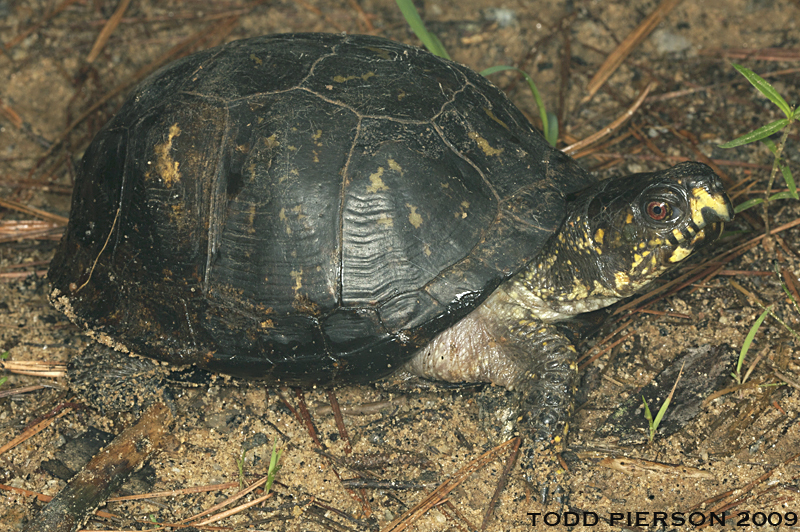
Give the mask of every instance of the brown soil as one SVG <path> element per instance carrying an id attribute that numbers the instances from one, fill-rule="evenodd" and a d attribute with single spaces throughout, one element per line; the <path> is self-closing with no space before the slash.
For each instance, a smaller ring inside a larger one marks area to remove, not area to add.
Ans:
<path id="1" fill-rule="evenodd" d="M 715 0 L 680 3 L 632 53 L 594 97 L 584 104 L 587 83 L 608 55 L 660 3 L 651 1 L 513 1 L 500 5 L 484 0 L 440 0 L 418 3 L 430 30 L 436 32 L 455 59 L 477 70 L 510 63 L 530 72 L 550 109 L 560 117 L 562 137 L 569 142 L 602 129 L 623 113 L 652 79 L 659 83 L 637 114 L 580 163 L 605 175 L 662 168 L 686 159 L 716 162 L 737 204 L 765 191 L 773 159 L 762 146 L 722 150 L 717 145 L 782 116 L 729 66 L 729 58 L 767 75 L 778 91 L 796 102 L 800 80 L 800 5 L 797 0 Z M 604 337 L 625 321 L 618 316 L 583 348 L 629 336 L 587 368 L 566 456 L 571 509 L 608 517 L 611 512 L 654 512 L 689 512 L 729 508 L 728 529 L 738 512 L 762 512 L 775 521 L 800 511 L 800 463 L 793 458 L 800 448 L 799 391 L 788 386 L 747 387 L 719 397 L 671 436 L 631 445 L 594 434 L 613 410 L 690 347 L 713 346 L 734 357 L 764 304 L 797 330 L 800 313 L 786 298 L 774 268 L 795 279 L 800 272 L 800 232 L 794 227 L 747 250 L 712 278 L 703 278 L 636 314 L 611 340 Z M 86 59 L 118 2 L 95 1 L 0 0 L 0 74 L 0 198 L 66 217 L 75 165 L 93 134 L 117 109 L 127 88 L 155 63 L 198 48 L 255 35 L 291 31 L 371 33 L 418 45 L 391 0 L 246 2 L 242 1 L 134 2 L 91 64 Z M 336 389 L 339 404 L 351 408 L 382 400 L 382 409 L 343 417 L 354 453 L 386 453 L 389 462 L 369 476 L 383 480 L 408 481 L 419 489 L 346 489 L 342 481 L 367 475 L 320 455 L 306 428 L 281 402 L 277 392 L 254 384 L 231 387 L 223 379 L 181 393 L 184 410 L 164 450 L 120 494 L 160 492 L 239 481 L 238 459 L 247 445 L 243 470 L 248 481 L 266 473 L 273 440 L 284 450 L 273 499 L 209 526 L 256 530 L 381 530 L 465 465 L 494 446 L 481 429 L 473 390 L 399 397 L 368 386 Z M 47 303 L 44 273 L 62 229 L 60 225 L 42 235 L 0 240 L 0 348 L 14 361 L 67 361 L 89 341 Z M 43 504 L 22 489 L 53 496 L 66 484 L 41 467 L 43 462 L 62 455 L 61 446 L 93 427 L 116 434 L 133 421 L 133 416 L 105 417 L 90 409 L 73 409 L 40 433 L 0 455 L 0 484 L 15 489 L 0 491 L 0 530 L 19 531 Z M 423 531 L 478 529 L 509 453 L 503 452 L 450 492 L 448 502 L 426 512 L 410 528 Z M 199 512 L 236 492 L 231 489 L 109 503 L 104 509 L 121 518 L 91 521 L 87 529 L 137 530 L 149 521 L 175 522 Z M 66 380 L 10 375 L 0 392 L 38 383 L 47 388 L 0 398 L 0 447 L 71 397 Z M 772 317 L 761 328 L 745 365 L 762 356 L 749 380 L 769 384 L 800 380 L 797 339 Z M 533 526 L 528 512 L 542 511 L 516 467 L 486 530 L 558 530 L 564 527 Z M 344 458 L 346 445 L 327 409 L 328 397 L 324 390 L 304 391 L 325 453 Z M 762 233 L 762 207 L 728 225 L 731 233 L 713 252 L 694 260 L 693 266 Z M 612 457 L 641 459 L 704 470 L 702 479 L 679 467 L 634 474 L 608 469 L 600 460 Z M 491 76 L 535 122 L 538 114 L 526 85 L 510 73 Z M 797 220 L 800 203 L 786 199 L 770 205 L 770 228 Z M 0 239 L 20 220 L 43 220 L 38 216 L 0 205 Z M 784 152 L 796 175 L 800 173 L 796 125 Z M 603 521 L 590 530 L 621 530 Z M 659 531 L 689 529 L 673 522 Z M 739 529 L 779 530 L 769 525 Z M 182 41 L 188 46 L 164 56 Z M 779 178 L 773 189 L 786 188 Z"/>

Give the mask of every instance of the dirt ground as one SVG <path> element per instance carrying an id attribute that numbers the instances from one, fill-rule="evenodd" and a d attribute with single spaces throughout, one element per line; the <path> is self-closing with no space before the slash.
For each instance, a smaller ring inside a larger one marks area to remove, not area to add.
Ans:
<path id="1" fill-rule="evenodd" d="M 598 516 L 599 524 L 577 530 L 689 530 L 672 517 L 673 512 L 727 512 L 727 524 L 710 529 L 779 530 L 794 528 L 800 508 L 800 402 L 798 390 L 785 382 L 800 382 L 798 339 L 800 317 L 780 283 L 795 291 L 800 270 L 800 231 L 795 225 L 745 247 L 727 263 L 724 254 L 764 233 L 764 210 L 759 206 L 729 224 L 720 244 L 667 277 L 673 279 L 700 265 L 703 275 L 668 297 L 635 305 L 647 310 L 619 313 L 580 348 L 593 354 L 614 345 L 584 368 L 570 440 L 564 453 L 570 512 Z M 800 7 L 798 0 L 711 0 L 679 3 L 587 102 L 587 84 L 609 54 L 659 5 L 659 1 L 511 0 L 499 5 L 485 0 L 416 1 L 427 27 L 438 35 L 454 59 L 477 70 L 501 64 L 518 65 L 535 79 L 546 106 L 559 117 L 562 147 L 605 128 L 629 108 L 651 80 L 658 84 L 631 119 L 578 159 L 584 167 L 607 176 L 663 168 L 687 159 L 715 164 L 736 203 L 765 194 L 773 157 L 762 145 L 723 150 L 717 145 L 783 115 L 735 72 L 729 61 L 741 63 L 766 77 L 790 102 L 797 103 L 800 83 Z M 118 2 L 99 0 L 0 0 L 0 138 L 0 201 L 0 231 L 0 350 L 12 361 L 66 362 L 90 342 L 48 303 L 45 273 L 67 216 L 75 165 L 95 132 L 115 113 L 128 89 L 154 67 L 194 50 L 245 37 L 288 31 L 369 33 L 419 45 L 391 0 L 133 1 L 102 46 L 95 47 Z M 231 386 L 221 379 L 175 393 L 183 409 L 163 448 L 117 495 L 169 493 L 104 505 L 116 517 L 94 518 L 85 527 L 94 530 L 142 530 L 191 517 L 236 493 L 241 478 L 246 484 L 266 474 L 273 441 L 283 450 L 272 498 L 198 530 L 381 531 L 496 443 L 482 430 L 474 389 L 397 396 L 369 385 L 336 389 L 354 456 L 380 462 L 375 470 L 359 471 L 336 425 L 325 390 L 303 391 L 322 445 L 316 446 L 306 427 L 273 390 L 254 384 Z M 89 435 L 116 434 L 135 420 L 132 415 L 105 417 L 88 405 L 74 404 L 67 380 L 9 374 L 0 388 L 0 447 L 40 421 L 63 413 L 42 431 L 0 454 L 0 531 L 19 531 L 44 504 L 35 494 L 55 495 L 82 462 L 67 450 L 88 445 Z M 762 311 L 761 305 L 773 305 L 749 352 L 746 368 L 759 357 L 746 385 L 738 388 L 726 369 L 718 379 L 702 371 L 686 376 L 696 387 L 685 400 L 698 408 L 647 444 L 641 411 L 598 433 L 608 417 L 629 398 L 638 405 L 640 390 L 688 351 L 728 362 L 737 356 L 751 326 Z M 510 453 L 505 449 L 472 471 L 438 505 L 411 522 L 410 531 L 478 531 Z M 492 531 L 560 530 L 528 515 L 543 510 L 517 464 L 485 528 Z M 526 84 L 509 73 L 490 76 L 538 126 L 538 112 Z M 770 229 L 797 221 L 800 203 L 782 199 L 770 204 Z M 797 126 L 793 126 L 784 154 L 795 175 L 800 174 Z M 635 471 L 609 468 L 612 458 L 644 460 Z M 229 487 L 185 494 L 188 488 L 228 483 Z M 375 482 L 367 488 L 344 482 L 352 478 Z M 298 394 L 287 390 L 287 403 L 298 409 Z M 727 391 L 706 404 L 700 401 L 717 389 Z M 653 521 L 657 511 L 670 515 L 663 525 Z M 13 393 L 32 384 L 45 386 L 26 393 Z M 613 512 L 625 514 L 623 521 L 609 522 Z M 405 483 L 400 490 L 378 480 Z M 779 177 L 772 190 L 787 189 Z"/>

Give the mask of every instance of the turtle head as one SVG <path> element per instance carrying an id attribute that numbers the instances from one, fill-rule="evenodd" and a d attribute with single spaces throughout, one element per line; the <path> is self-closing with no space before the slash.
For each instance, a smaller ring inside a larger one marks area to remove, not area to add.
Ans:
<path id="1" fill-rule="evenodd" d="M 683 163 L 664 171 L 638 174 L 600 182 L 568 198 L 566 217 L 558 231 L 547 241 L 537 260 L 524 269 L 510 286 L 509 293 L 532 309 L 541 320 L 557 321 L 607 306 L 636 292 L 670 268 L 690 256 L 692 252 L 714 240 L 720 235 L 723 223 L 733 217 L 732 205 L 719 179 L 708 166 L 698 163 Z"/>
<path id="2" fill-rule="evenodd" d="M 708 166 L 690 161 L 660 172 L 636 174 L 602 182 L 580 194 L 568 219 L 576 217 L 583 220 L 581 231 L 585 247 L 592 250 L 598 267 L 596 278 L 603 287 L 621 297 L 625 297 L 635 292 L 671 267 L 687 258 L 697 249 L 713 241 L 720 235 L 723 223 L 733 218 L 733 208 L 720 180 Z"/>

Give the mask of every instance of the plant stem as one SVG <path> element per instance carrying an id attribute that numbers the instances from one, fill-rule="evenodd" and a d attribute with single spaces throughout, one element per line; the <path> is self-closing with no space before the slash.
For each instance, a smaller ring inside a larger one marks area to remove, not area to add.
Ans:
<path id="1" fill-rule="evenodd" d="M 776 176 L 780 166 L 781 155 L 788 138 L 789 131 L 791 127 L 792 119 L 783 130 L 782 136 L 775 148 L 774 159 L 772 168 L 767 188 L 766 187 L 764 202 L 764 212 L 765 234 L 769 236 L 769 199 Z"/>

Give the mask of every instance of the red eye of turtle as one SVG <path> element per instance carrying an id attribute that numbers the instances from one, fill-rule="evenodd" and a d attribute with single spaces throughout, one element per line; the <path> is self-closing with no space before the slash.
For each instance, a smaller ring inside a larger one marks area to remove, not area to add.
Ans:
<path id="1" fill-rule="evenodd" d="M 647 213 L 653 220 L 658 221 L 662 221 L 668 217 L 670 213 L 670 209 L 667 203 L 663 201 L 654 201 L 656 200 L 648 202 L 646 209 Z"/>

